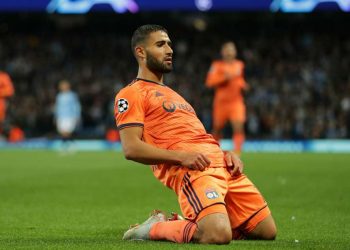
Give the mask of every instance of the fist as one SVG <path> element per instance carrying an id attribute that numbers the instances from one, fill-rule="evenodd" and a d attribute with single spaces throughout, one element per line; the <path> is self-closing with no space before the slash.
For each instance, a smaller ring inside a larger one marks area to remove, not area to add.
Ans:
<path id="1" fill-rule="evenodd" d="M 207 167 L 209 166 L 211 162 L 210 161 L 205 155 L 201 153 L 191 152 L 184 152 L 182 156 L 182 158 L 181 165 L 189 168 L 193 170 L 198 170 L 202 171 Z"/>
<path id="2" fill-rule="evenodd" d="M 243 173 L 244 164 L 243 163 L 240 159 L 234 152 L 230 151 L 227 151 L 225 155 L 225 159 L 224 157 L 227 167 L 227 168 L 231 175 L 232 176 L 241 175 L 239 174 Z"/>

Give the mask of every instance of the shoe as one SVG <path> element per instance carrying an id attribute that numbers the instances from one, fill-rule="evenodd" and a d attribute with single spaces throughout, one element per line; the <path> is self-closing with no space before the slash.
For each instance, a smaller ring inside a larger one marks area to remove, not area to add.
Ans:
<path id="1" fill-rule="evenodd" d="M 151 228 L 155 223 L 167 221 L 167 217 L 165 213 L 161 211 L 157 210 L 154 210 L 151 214 L 150 219 L 149 217 L 146 221 L 139 225 L 138 224 L 131 226 L 129 230 L 125 232 L 122 239 L 125 240 L 150 240 L 150 238 L 149 233 Z"/>
<path id="2" fill-rule="evenodd" d="M 168 217 L 168 221 L 185 220 L 182 216 L 177 213 L 173 212 L 171 212 L 171 217 Z"/>

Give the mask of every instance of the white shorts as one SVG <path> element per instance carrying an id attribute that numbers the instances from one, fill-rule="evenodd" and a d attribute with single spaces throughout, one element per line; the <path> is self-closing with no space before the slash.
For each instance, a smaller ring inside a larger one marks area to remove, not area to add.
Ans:
<path id="1" fill-rule="evenodd" d="M 57 129 L 59 133 L 72 133 L 76 129 L 77 123 L 77 119 L 75 118 L 65 118 L 61 119 L 58 119 L 57 122 Z"/>

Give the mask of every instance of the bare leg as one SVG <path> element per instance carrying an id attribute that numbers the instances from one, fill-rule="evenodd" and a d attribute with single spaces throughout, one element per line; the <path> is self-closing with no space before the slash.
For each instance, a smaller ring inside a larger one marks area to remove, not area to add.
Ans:
<path id="1" fill-rule="evenodd" d="M 213 213 L 215 214 L 210 214 L 202 218 L 197 224 L 197 229 L 192 239 L 192 241 L 196 243 L 209 244 L 229 244 L 232 239 L 232 235 L 230 223 L 229 219 L 227 214 L 219 213 Z"/>
<path id="2" fill-rule="evenodd" d="M 273 240 L 276 238 L 277 232 L 276 226 L 273 218 L 270 214 L 269 216 L 259 223 L 255 229 L 247 235 L 247 239 L 268 240 Z"/>

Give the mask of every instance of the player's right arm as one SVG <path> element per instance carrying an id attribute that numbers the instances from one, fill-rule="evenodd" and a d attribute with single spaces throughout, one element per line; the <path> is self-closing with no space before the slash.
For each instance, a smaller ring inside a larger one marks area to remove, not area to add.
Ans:
<path id="1" fill-rule="evenodd" d="M 145 92 L 142 92 L 137 86 L 133 85 L 123 89 L 117 94 L 115 102 L 115 115 L 117 126 L 119 130 L 123 149 L 125 157 L 130 160 L 145 164 L 153 164 L 151 165 L 166 163 L 187 167 L 191 169 L 195 169 L 202 170 L 210 164 L 209 159 L 201 153 L 193 152 L 186 152 L 162 149 L 146 143 L 142 140 L 144 121 L 145 116 L 149 99 L 145 96 Z"/>
<path id="2" fill-rule="evenodd" d="M 171 150 L 161 149 L 146 143 L 142 139 L 143 127 L 127 127 L 120 130 L 120 135 L 123 151 L 126 159 L 135 161 L 140 163 L 153 165 L 157 164 L 168 163 L 175 165 L 183 166 L 187 167 L 191 169 L 199 170 L 203 170 L 209 166 L 210 162 L 208 158 L 201 153 L 191 152 L 186 152 Z"/>
<path id="3" fill-rule="evenodd" d="M 206 81 L 206 86 L 210 88 L 215 87 L 226 84 L 230 79 L 231 77 L 228 73 L 224 71 L 220 64 L 217 62 L 213 62 L 207 74 Z"/>
<path id="4" fill-rule="evenodd" d="M 4 72 L 0 72 L 0 98 L 5 98 L 10 97 L 14 95 L 14 90 L 12 82 L 8 74 Z"/>

